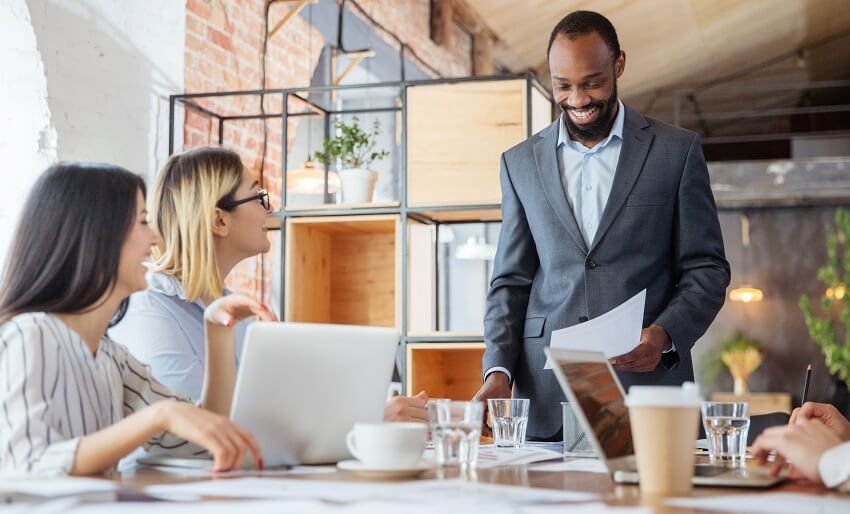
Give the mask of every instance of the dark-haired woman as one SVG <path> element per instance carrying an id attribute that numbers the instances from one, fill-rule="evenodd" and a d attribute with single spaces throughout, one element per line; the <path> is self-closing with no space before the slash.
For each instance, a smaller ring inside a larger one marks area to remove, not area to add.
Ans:
<path id="1" fill-rule="evenodd" d="M 105 333 L 125 312 L 129 295 L 146 287 L 144 264 L 158 238 L 147 224 L 143 180 L 118 166 L 90 164 L 63 164 L 50 167 L 35 184 L 25 204 L 0 291 L 0 472 L 50 475 L 99 473 L 112 469 L 119 460 L 137 447 L 180 455 L 198 454 L 208 450 L 215 460 L 214 469 L 238 468 L 247 452 L 261 465 L 260 451 L 251 435 L 227 419 L 235 380 L 232 327 L 236 321 L 253 315 L 268 318 L 261 305 L 242 295 L 232 295 L 212 303 L 205 312 L 207 354 L 204 390 L 199 407 L 190 404 L 187 397 L 158 383 L 141 363 Z"/>

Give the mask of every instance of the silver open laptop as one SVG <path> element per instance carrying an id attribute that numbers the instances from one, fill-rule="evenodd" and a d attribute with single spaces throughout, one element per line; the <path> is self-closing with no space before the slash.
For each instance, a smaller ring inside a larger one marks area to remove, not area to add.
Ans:
<path id="1" fill-rule="evenodd" d="M 396 329 L 357 326 L 268 322 L 256 322 L 249 325 L 238 372 L 230 418 L 254 435 L 260 447 L 266 467 L 278 467 L 299 464 L 317 464 L 334 463 L 351 457 L 345 445 L 345 436 L 355 423 L 376 423 L 382 420 L 400 334 Z M 204 462 L 196 459 L 158 458 L 139 459 L 142 464 L 187 467 L 204 467 Z"/>
<path id="2" fill-rule="evenodd" d="M 545 353 L 553 364 L 552 368 L 586 435 L 616 483 L 638 483 L 638 476 L 628 410 L 625 403 L 625 392 L 609 362 L 601 352 L 584 352 L 546 348 Z M 720 465 L 696 464 L 693 479 L 693 485 L 737 487 L 769 487 L 780 482 L 785 478 L 773 476 L 766 468 L 751 466 L 743 468 L 730 468 Z"/>

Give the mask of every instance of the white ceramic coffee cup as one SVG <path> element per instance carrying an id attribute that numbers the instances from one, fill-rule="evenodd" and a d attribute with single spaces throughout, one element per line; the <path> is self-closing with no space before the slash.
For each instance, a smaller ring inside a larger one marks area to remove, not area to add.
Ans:
<path id="1" fill-rule="evenodd" d="M 357 423 L 347 435 L 346 440 L 347 447 L 353 456 L 362 462 L 364 466 L 377 469 L 408 469 L 417 466 L 420 462 L 427 438 L 427 428 L 425 424 L 419 423 L 391 423 L 369 424 Z"/>

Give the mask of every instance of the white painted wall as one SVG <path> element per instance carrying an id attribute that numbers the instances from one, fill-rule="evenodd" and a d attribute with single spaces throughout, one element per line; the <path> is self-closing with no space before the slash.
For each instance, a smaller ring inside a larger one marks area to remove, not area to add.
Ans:
<path id="1" fill-rule="evenodd" d="M 120 165 L 151 178 L 167 158 L 168 117 L 168 95 L 183 91 L 186 2 L 175 0 L 27 0 L 46 73 L 49 105 L 58 134 L 58 157 L 62 160 L 86 160 L 107 162 Z"/>
<path id="2" fill-rule="evenodd" d="M 2 161 L 0 172 L 0 262 L 4 262 L 24 199 L 32 184 L 41 171 L 56 160 L 56 134 L 51 122 L 51 117 L 48 105 L 48 90 L 41 58 L 32 26 L 29 11 L 24 0 L 5 0 L 0 3 L 0 62 L 4 68 L 0 78 L 0 154 Z"/>

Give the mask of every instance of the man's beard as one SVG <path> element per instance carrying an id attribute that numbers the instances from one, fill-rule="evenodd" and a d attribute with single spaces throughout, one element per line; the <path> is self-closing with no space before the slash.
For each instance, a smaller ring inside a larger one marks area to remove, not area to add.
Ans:
<path id="1" fill-rule="evenodd" d="M 596 120 L 590 124 L 580 125 L 576 124 L 568 114 L 570 108 L 564 103 L 558 104 L 564 115 L 565 125 L 569 134 L 571 139 L 582 141 L 594 141 L 598 140 L 605 130 L 608 129 L 613 119 L 615 106 L 617 102 L 617 87 L 615 82 L 611 96 L 605 101 L 593 102 L 582 108 L 581 110 L 596 108 L 599 109 L 600 113 Z"/>

